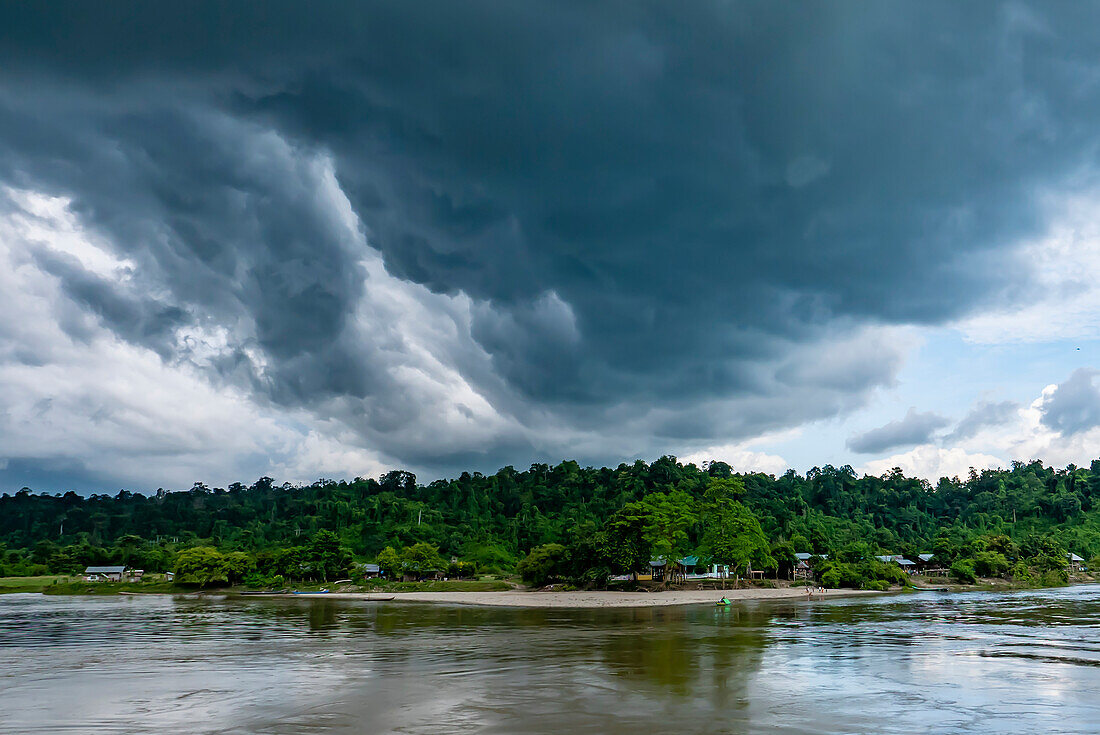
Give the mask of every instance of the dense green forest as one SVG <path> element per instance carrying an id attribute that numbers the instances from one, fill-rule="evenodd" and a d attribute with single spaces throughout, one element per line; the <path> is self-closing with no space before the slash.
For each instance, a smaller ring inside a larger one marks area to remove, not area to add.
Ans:
<path id="1" fill-rule="evenodd" d="M 168 570 L 215 550 L 244 576 L 250 570 L 294 576 L 295 569 L 347 568 L 352 560 L 427 565 L 454 557 L 486 571 L 524 571 L 537 580 L 555 576 L 596 579 L 638 568 L 652 557 L 698 553 L 736 565 L 784 573 L 795 550 L 859 562 L 870 553 L 911 555 L 934 550 L 944 563 L 979 564 L 1003 572 L 996 553 L 1011 565 L 1016 556 L 1054 556 L 1068 549 L 1088 559 L 1100 554 L 1100 459 L 1087 468 L 1052 469 L 1036 462 L 930 483 L 895 472 L 858 478 L 849 466 L 816 468 L 803 475 L 735 474 L 727 463 L 713 462 L 702 468 L 665 456 L 649 465 L 641 461 L 615 468 L 585 468 L 570 460 L 554 466 L 537 464 L 522 472 L 508 466 L 491 475 L 464 472 L 459 478 L 420 484 L 409 472 L 393 471 L 378 479 L 320 480 L 308 486 L 277 485 L 269 478 L 219 489 L 197 484 L 188 491 L 91 495 L 35 493 L 28 489 L 0 497 L 0 573 L 11 575 L 74 571 L 88 564 L 127 564 L 151 571 Z"/>

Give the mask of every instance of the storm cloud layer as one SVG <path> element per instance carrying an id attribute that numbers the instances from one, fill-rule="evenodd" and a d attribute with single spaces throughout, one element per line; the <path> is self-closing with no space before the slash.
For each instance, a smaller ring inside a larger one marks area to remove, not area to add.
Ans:
<path id="1" fill-rule="evenodd" d="M 947 418 L 931 412 L 919 412 L 911 407 L 906 415 L 901 419 L 852 437 L 848 441 L 847 445 L 852 451 L 860 453 L 878 453 L 902 447 L 908 447 L 929 442 L 934 432 L 947 426 L 950 422 Z"/>
<path id="2" fill-rule="evenodd" d="M 568 456 L 603 463 L 747 438 L 847 413 L 894 383 L 905 350 L 896 328 L 941 324 L 1030 295 L 1035 286 L 1016 248 L 1047 227 L 1041 196 L 1091 186 L 1100 134 L 1099 14 L 1076 4 L 646 3 L 336 3 L 319 6 L 267 3 L 5 5 L 0 11 L 0 178 L 7 212 L 30 218 L 28 195 L 63 203 L 64 219 L 112 260 L 100 269 L 42 237 L 8 238 L 9 258 L 58 288 L 50 313 L 60 338 L 82 345 L 117 340 L 240 400 L 290 435 L 242 451 L 241 471 L 265 471 L 260 456 L 295 455 L 295 435 L 353 453 L 335 463 L 347 471 L 364 456 L 433 473 Z M 22 343 L 0 353 L 12 365 L 50 365 L 53 346 Z M 5 450 L 11 466 L 87 461 L 25 447 Z M 0 438 L 13 436 L 34 418 L 30 409 L 0 417 Z"/>

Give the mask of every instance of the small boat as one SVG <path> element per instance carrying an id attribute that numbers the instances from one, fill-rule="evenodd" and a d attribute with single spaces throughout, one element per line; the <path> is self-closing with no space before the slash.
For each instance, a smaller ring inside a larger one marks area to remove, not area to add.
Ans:
<path id="1" fill-rule="evenodd" d="M 254 596 L 277 595 L 289 594 L 289 590 L 281 590 L 279 591 L 241 591 L 236 594 L 247 596 Z"/>
<path id="2" fill-rule="evenodd" d="M 364 601 L 372 602 L 391 601 L 395 599 L 395 596 L 390 596 L 386 597 L 372 597 L 364 598 Z"/>
<path id="3" fill-rule="evenodd" d="M 299 591 L 295 590 L 292 594 L 299 595 L 308 595 L 329 594 L 330 591 L 327 589 L 322 589 L 317 591 Z"/>
<path id="4" fill-rule="evenodd" d="M 727 606 L 731 605 L 731 601 L 724 597 L 722 599 L 716 602 L 716 606 Z"/>

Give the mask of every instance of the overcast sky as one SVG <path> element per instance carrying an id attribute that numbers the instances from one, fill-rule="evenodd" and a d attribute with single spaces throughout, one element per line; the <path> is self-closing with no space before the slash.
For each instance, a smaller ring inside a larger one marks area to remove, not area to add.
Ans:
<path id="1" fill-rule="evenodd" d="M 0 490 L 142 490 L 249 482 L 263 474 L 294 482 L 412 469 L 423 479 L 571 458 L 600 465 L 669 455 L 776 473 L 832 463 L 879 475 L 895 466 L 931 479 L 1022 460 L 1086 464 L 1100 452 L 1100 11 L 1082 3 L 514 2 L 227 3 L 5 3 L 0 17 Z"/>

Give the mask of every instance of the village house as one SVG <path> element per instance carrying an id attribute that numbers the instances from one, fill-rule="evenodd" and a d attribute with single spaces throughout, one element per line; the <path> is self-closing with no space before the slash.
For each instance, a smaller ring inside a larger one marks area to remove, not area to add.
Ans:
<path id="1" fill-rule="evenodd" d="M 648 565 L 648 572 L 639 572 L 634 578 L 629 575 L 620 575 L 611 579 L 622 581 L 633 578 L 639 581 L 692 581 L 712 579 L 729 579 L 732 570 L 726 565 L 709 562 L 696 555 L 688 555 L 669 565 L 663 557 L 653 558 Z M 763 579 L 767 573 L 762 570 L 753 570 L 751 567 L 744 572 L 746 577 L 754 579 Z"/>
<path id="2" fill-rule="evenodd" d="M 713 564 L 709 566 L 708 576 L 712 578 L 719 578 L 724 579 L 729 577 L 731 573 L 729 566 L 717 564 Z"/>
<path id="3" fill-rule="evenodd" d="M 100 582 L 104 581 L 113 582 L 127 581 L 132 582 L 140 581 L 143 575 L 143 570 L 130 569 L 124 566 L 87 566 L 84 572 L 85 580 L 91 582 Z"/>
<path id="4" fill-rule="evenodd" d="M 381 571 L 379 565 L 374 563 L 365 563 L 357 565 L 360 573 L 363 578 L 377 578 L 381 576 Z"/>
<path id="5" fill-rule="evenodd" d="M 709 564 L 696 555 L 689 555 L 680 559 L 670 567 L 662 556 L 649 561 L 649 574 L 638 574 L 638 581 L 663 581 L 667 578 L 680 581 L 710 579 L 723 579 L 728 577 L 729 571 L 725 565 L 713 563 Z"/>
<path id="6" fill-rule="evenodd" d="M 1070 552 L 1067 555 L 1069 571 L 1074 572 L 1079 572 L 1084 571 L 1085 567 L 1083 558 L 1074 553 Z"/>
<path id="7" fill-rule="evenodd" d="M 936 559 L 934 554 L 930 552 L 919 553 L 915 561 L 916 567 L 916 573 L 926 575 L 940 576 L 948 574 L 948 570 Z"/>
<path id="8" fill-rule="evenodd" d="M 680 581 L 710 579 L 723 579 L 728 577 L 729 569 L 723 564 L 709 563 L 694 554 L 682 558 L 670 566 L 662 556 L 649 561 L 649 573 L 638 573 L 637 581 L 663 581 L 667 579 L 674 581 Z"/>
<path id="9" fill-rule="evenodd" d="M 829 558 L 827 554 L 813 554 L 805 552 L 798 552 L 794 554 L 796 560 L 793 571 L 794 579 L 813 579 L 813 571 L 811 563 L 811 559 L 815 556 L 817 556 L 824 560 Z"/>
<path id="10" fill-rule="evenodd" d="M 660 581 L 664 580 L 666 563 L 662 557 L 655 559 L 651 559 L 649 563 L 649 573 L 642 572 L 638 573 L 635 578 L 638 581 Z"/>
<path id="11" fill-rule="evenodd" d="M 882 563 L 895 563 L 910 575 L 917 573 L 917 565 L 912 561 L 900 555 L 879 555 L 875 558 Z"/>
<path id="12" fill-rule="evenodd" d="M 699 574 L 700 560 L 698 556 L 691 555 L 682 558 L 677 561 L 676 572 L 681 580 L 685 580 L 691 577 L 696 579 L 706 577 L 705 572 Z"/>

